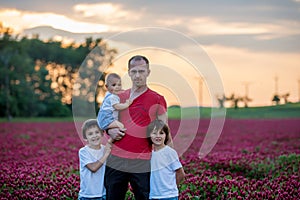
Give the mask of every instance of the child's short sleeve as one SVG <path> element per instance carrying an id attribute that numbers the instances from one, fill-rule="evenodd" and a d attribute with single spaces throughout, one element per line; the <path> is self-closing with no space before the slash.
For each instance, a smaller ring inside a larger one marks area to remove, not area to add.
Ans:
<path id="1" fill-rule="evenodd" d="M 120 103 L 120 98 L 116 95 L 112 94 L 114 95 L 111 95 L 110 99 L 111 103 L 111 107 L 112 106 L 116 104 Z"/>
<path id="2" fill-rule="evenodd" d="M 179 158 L 175 150 L 174 150 L 170 152 L 170 156 L 171 162 L 170 166 L 173 171 L 174 169 L 174 171 L 182 167 L 182 165 L 180 161 L 179 162 Z"/>
<path id="3" fill-rule="evenodd" d="M 79 155 L 80 165 L 83 167 L 90 163 L 91 163 L 95 162 L 96 158 L 93 158 L 90 154 L 86 149 L 80 149 L 79 151 Z"/>

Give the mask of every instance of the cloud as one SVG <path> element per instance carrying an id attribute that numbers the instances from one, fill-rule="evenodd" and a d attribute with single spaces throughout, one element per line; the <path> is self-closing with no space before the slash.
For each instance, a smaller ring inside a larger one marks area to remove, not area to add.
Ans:
<path id="1" fill-rule="evenodd" d="M 116 32 L 127 31 L 133 28 L 137 27 L 141 20 L 139 19 L 144 18 L 145 14 L 142 9 L 136 10 L 132 10 L 129 8 L 125 8 L 125 6 L 120 3 L 96 3 L 94 4 L 77 4 L 73 6 L 73 12 L 72 17 L 78 20 L 82 20 L 97 24 L 98 23 L 106 24 L 109 28 L 109 32 Z"/>
<path id="2" fill-rule="evenodd" d="M 267 39 L 271 39 L 288 36 L 300 34 L 300 23 L 297 21 L 287 21 L 289 20 L 273 21 L 272 23 L 266 22 L 246 22 L 234 21 L 226 22 L 220 21 L 214 18 L 208 17 L 176 17 L 171 20 L 157 20 L 157 24 L 163 27 L 173 27 L 176 29 L 183 29 L 191 35 L 196 37 L 201 36 L 209 35 L 213 36 L 228 35 L 252 35 L 258 39 L 262 40 Z"/>
<path id="3" fill-rule="evenodd" d="M 3 21 L 5 26 L 13 27 L 17 31 L 38 26 L 51 26 L 55 28 L 75 33 L 88 34 L 99 33 L 101 37 L 125 31 L 130 31 L 144 27 L 158 27 L 176 30 L 193 38 L 199 42 L 206 45 L 218 44 L 223 46 L 238 47 L 255 50 L 266 51 L 300 51 L 296 45 L 300 35 L 299 8 L 298 3 L 292 0 L 283 2 L 280 0 L 275 0 L 270 3 L 263 1 L 254 0 L 250 2 L 246 1 L 237 0 L 225 2 L 217 0 L 210 2 L 189 1 L 188 3 L 176 0 L 172 4 L 164 2 L 159 3 L 140 1 L 133 3 L 125 3 L 117 0 L 110 3 L 88 3 L 88 1 L 80 1 L 81 3 L 66 1 L 67 4 L 65 13 L 55 10 L 60 6 L 65 6 L 57 0 L 50 4 L 47 12 L 34 12 L 19 10 L 25 7 L 28 9 L 25 4 L 16 4 L 16 9 L 6 9 L 0 10 L 0 21 Z M 168 44 L 168 36 L 158 33 L 154 33 L 150 36 L 156 39 L 150 42 L 154 45 L 163 43 Z M 145 44 L 139 34 L 132 34 L 125 40 L 133 44 Z M 185 45 L 177 43 L 177 44 L 169 44 L 170 48 L 176 45 Z M 34 4 L 33 9 L 37 6 Z"/>
<path id="4" fill-rule="evenodd" d="M 73 7 L 75 13 L 80 14 L 84 17 L 87 18 L 96 18 L 107 23 L 114 23 L 119 22 L 122 20 L 127 20 L 129 19 L 133 21 L 137 20 L 141 17 L 141 13 L 135 12 L 133 13 L 128 10 L 124 10 L 121 4 L 105 3 L 99 3 L 95 4 L 78 4 Z"/>
<path id="5" fill-rule="evenodd" d="M 65 16 L 53 13 L 44 13 L 32 12 L 22 11 L 14 9 L 6 9 L 0 11 L 0 21 L 3 21 L 4 26 L 13 27 L 15 32 L 20 32 L 27 28 L 30 28 L 38 26 L 45 26 L 45 25 L 54 27 L 54 28 L 63 30 L 71 32 L 81 33 L 102 32 L 107 31 L 111 28 L 107 25 L 103 24 L 78 21 Z"/>
<path id="6" fill-rule="evenodd" d="M 12 28 L 16 31 L 28 30 L 27 34 L 39 34 L 40 38 L 48 39 L 52 37 L 59 39 L 66 38 L 81 42 L 88 37 L 108 39 L 110 45 L 122 52 L 128 49 L 137 49 L 151 47 L 158 47 L 183 52 L 187 52 L 195 57 L 200 58 L 197 52 L 186 41 L 183 35 L 189 37 L 204 47 L 216 63 L 225 81 L 225 88 L 228 93 L 236 92 L 243 95 L 245 86 L 241 86 L 241 80 L 257 82 L 251 86 L 250 95 L 256 102 L 268 103 L 272 94 L 273 81 L 272 77 L 277 73 L 280 77 L 280 81 L 288 85 L 280 85 L 282 92 L 289 91 L 294 99 L 296 99 L 299 67 L 300 39 L 300 0 L 253 0 L 249 1 L 241 0 L 231 0 L 225 1 L 221 0 L 203 1 L 194 0 L 184 1 L 179 0 L 169 1 L 149 1 L 143 0 L 126 2 L 118 0 L 108 1 L 86 0 L 53 0 L 49 2 L 30 0 L 26 1 L 12 0 L 8 1 L 0 0 L 0 20 L 4 25 Z M 144 31 L 141 27 L 161 27 L 161 31 L 150 29 Z M 176 31 L 180 34 L 171 34 L 163 29 Z M 152 57 L 162 60 L 156 52 Z M 258 96 L 265 98 L 257 101 Z"/>
<path id="7" fill-rule="evenodd" d="M 256 24 L 237 22 L 226 22 L 228 23 L 221 22 L 208 18 L 196 18 L 192 19 L 189 19 L 190 23 L 187 24 L 188 29 L 193 33 L 196 35 L 233 35 L 254 34 L 259 34 L 268 32 L 267 28 L 265 26 L 261 26 Z"/>

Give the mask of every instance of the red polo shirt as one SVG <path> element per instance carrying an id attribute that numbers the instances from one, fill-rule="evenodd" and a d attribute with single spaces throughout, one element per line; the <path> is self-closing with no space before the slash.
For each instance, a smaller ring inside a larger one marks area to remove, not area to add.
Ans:
<path id="1" fill-rule="evenodd" d="M 167 109 L 166 102 L 163 96 L 148 88 L 145 92 L 136 98 L 132 103 L 129 108 L 119 112 L 119 119 L 124 125 L 126 129 L 125 136 L 120 140 L 115 142 L 111 153 L 116 156 L 124 158 L 135 159 L 150 159 L 152 149 L 147 140 L 146 135 L 146 131 L 147 127 L 157 116 L 165 113 Z M 129 98 L 130 94 L 130 88 L 119 95 L 121 102 L 125 102 Z"/>

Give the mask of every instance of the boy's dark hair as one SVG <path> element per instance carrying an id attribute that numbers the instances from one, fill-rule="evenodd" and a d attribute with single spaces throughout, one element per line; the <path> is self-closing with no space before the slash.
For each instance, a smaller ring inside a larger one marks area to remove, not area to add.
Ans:
<path id="1" fill-rule="evenodd" d="M 135 60 L 134 61 L 144 60 L 149 68 L 149 60 L 144 56 L 140 55 L 136 55 L 132 57 L 131 57 L 128 62 L 128 70 L 132 69 L 131 68 L 131 61 Z"/>
<path id="2" fill-rule="evenodd" d="M 82 126 L 82 134 L 84 139 L 86 139 L 86 131 L 90 128 L 94 126 L 98 127 L 101 132 L 102 135 L 103 133 L 103 132 L 99 127 L 98 123 L 96 119 L 89 119 L 85 121 Z"/>
<path id="3" fill-rule="evenodd" d="M 151 139 L 150 135 L 155 129 L 161 131 L 159 132 L 163 132 L 167 135 L 166 136 L 164 143 L 166 145 L 169 140 L 170 134 L 170 130 L 168 125 L 161 120 L 157 119 L 153 121 L 148 125 L 147 130 L 147 137 L 149 144 L 151 144 L 152 146 L 153 143 Z"/>

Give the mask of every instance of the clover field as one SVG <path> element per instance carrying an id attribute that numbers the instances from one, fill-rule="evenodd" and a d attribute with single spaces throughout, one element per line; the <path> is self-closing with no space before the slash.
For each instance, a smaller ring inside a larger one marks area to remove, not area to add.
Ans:
<path id="1" fill-rule="evenodd" d="M 300 156 L 300 119 L 226 119 L 221 136 L 211 152 L 203 158 L 199 158 L 199 152 L 209 125 L 209 119 L 189 120 L 184 123 L 186 127 L 181 135 L 183 139 L 191 134 L 195 136 L 192 143 L 180 158 L 187 175 L 185 181 L 179 185 L 180 193 L 180 199 L 280 199 L 300 199 L 300 174 L 299 170 Z M 73 122 L 18 122 L 8 123 L 3 121 L 0 125 L 0 162 L 0 199 L 76 199 L 79 190 L 78 151 L 83 145 L 76 130 Z M 178 135 L 179 120 L 169 120 L 173 136 Z M 189 123 L 193 126 L 196 122 L 200 125 L 195 133 L 189 133 Z M 132 193 L 128 191 L 127 198 L 132 200 Z"/>

